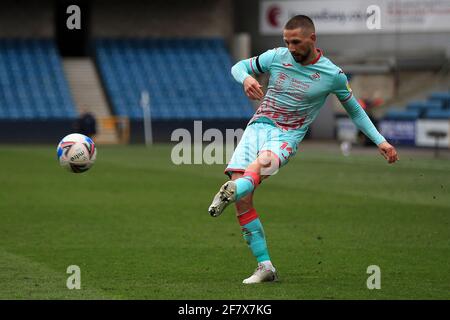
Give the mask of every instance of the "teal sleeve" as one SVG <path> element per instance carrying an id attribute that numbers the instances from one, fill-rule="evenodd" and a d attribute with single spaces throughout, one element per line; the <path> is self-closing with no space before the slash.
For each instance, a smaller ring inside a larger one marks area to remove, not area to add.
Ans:
<path id="1" fill-rule="evenodd" d="M 242 60 L 235 64 L 231 69 L 231 73 L 236 81 L 242 84 L 246 78 L 251 75 L 255 75 L 263 73 L 270 71 L 270 67 L 274 59 L 277 49 L 273 49 L 267 51 L 260 55 L 248 59 Z"/>
<path id="2" fill-rule="evenodd" d="M 360 130 L 371 140 L 377 145 L 387 140 L 378 132 L 378 131 L 364 110 L 353 95 L 352 91 L 348 83 L 346 75 L 340 70 L 336 78 L 335 87 L 334 91 L 333 91 L 352 120 L 358 128 Z"/>
<path id="3" fill-rule="evenodd" d="M 237 63 L 232 67 L 231 72 L 232 75 L 236 81 L 242 84 L 247 77 L 250 76 L 249 72 L 250 72 L 247 67 L 247 61 L 251 59 L 246 59 L 248 60 L 242 60 Z"/>
<path id="4" fill-rule="evenodd" d="M 357 101 L 353 95 L 350 99 L 343 103 L 342 104 L 352 120 L 358 128 L 360 130 L 370 139 L 377 145 L 387 140 L 380 134 L 369 118 L 364 110 Z"/>

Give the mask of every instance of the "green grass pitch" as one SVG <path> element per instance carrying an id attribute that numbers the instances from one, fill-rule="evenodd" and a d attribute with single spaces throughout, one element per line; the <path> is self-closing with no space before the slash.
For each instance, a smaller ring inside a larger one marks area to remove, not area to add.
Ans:
<path id="1" fill-rule="evenodd" d="M 173 165 L 170 160 L 171 145 L 157 145 L 151 148 L 140 146 L 112 147 L 100 146 L 96 164 L 88 173 L 74 174 L 66 172 L 57 164 L 55 146 L 0 146 L 0 299 L 450 299 L 450 161 L 403 154 L 398 164 L 388 165 L 376 151 L 345 157 L 337 153 L 317 150 L 300 151 L 292 161 L 275 176 L 264 182 L 255 194 L 255 204 L 264 226 L 272 259 L 279 272 L 280 283 L 245 286 L 240 282 L 252 273 L 256 264 L 242 237 L 233 208 L 229 208 L 218 218 L 211 218 L 206 211 L 213 196 L 225 179 L 222 165 Z M 66 268 L 77 264 L 81 269 L 81 290 L 68 290 Z M 381 270 L 381 290 L 369 290 L 366 285 L 369 265 L 378 265 Z"/>

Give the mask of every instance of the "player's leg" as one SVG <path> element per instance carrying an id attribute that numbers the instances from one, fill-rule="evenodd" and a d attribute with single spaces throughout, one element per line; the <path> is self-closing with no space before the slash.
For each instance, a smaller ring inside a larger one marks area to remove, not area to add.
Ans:
<path id="1" fill-rule="evenodd" d="M 243 176 L 233 181 L 229 181 L 224 184 L 216 195 L 209 209 L 210 215 L 217 218 L 229 204 L 238 200 L 254 191 L 257 185 L 265 178 L 276 173 L 279 168 L 287 163 L 290 157 L 295 156 L 297 145 L 295 140 L 276 127 L 263 123 L 259 123 L 255 126 L 256 130 L 244 132 L 244 136 L 233 154 L 232 160 L 238 155 L 242 154 L 243 145 L 250 148 L 254 160 L 250 162 L 248 161 L 241 162 L 240 166 L 234 167 L 229 165 L 226 172 L 244 172 Z M 261 132 L 266 135 L 266 139 L 259 139 L 255 142 L 251 139 L 252 135 L 246 135 L 248 132 L 257 134 Z M 261 144 L 257 143 L 262 140 L 265 141 Z M 244 167 L 243 163 L 248 163 Z M 256 146 L 257 150 L 253 150 Z M 256 152 L 257 156 L 253 156 Z"/>
<path id="2" fill-rule="evenodd" d="M 242 282 L 245 284 L 252 284 L 264 282 L 278 281 L 276 270 L 271 261 L 267 245 L 264 229 L 258 214 L 253 204 L 253 194 L 254 190 L 260 181 L 268 177 L 278 169 L 278 158 L 270 152 L 266 151 L 260 153 L 257 159 L 248 166 L 247 170 L 243 173 L 236 173 L 231 176 L 234 183 L 238 182 L 236 185 L 236 211 L 242 232 L 244 238 L 257 261 L 258 266 L 253 274 Z"/>
<path id="3" fill-rule="evenodd" d="M 278 169 L 288 163 L 289 159 L 296 154 L 297 146 L 296 140 L 288 134 L 283 132 L 279 129 L 273 126 L 268 129 L 268 138 L 260 148 L 257 158 L 247 167 L 242 177 L 234 181 L 235 185 L 235 199 L 238 200 L 243 197 L 252 192 L 260 182 L 261 180 L 277 173 Z"/>
<path id="4" fill-rule="evenodd" d="M 278 170 L 280 163 L 279 158 L 276 154 L 269 150 L 262 150 L 259 154 L 256 160 L 251 163 L 246 169 L 243 175 L 239 179 L 234 180 L 235 188 L 235 199 L 236 201 L 244 197 L 248 194 L 252 193 L 262 180 L 273 174 Z"/>
<path id="5" fill-rule="evenodd" d="M 278 279 L 276 271 L 271 261 L 266 242 L 264 230 L 260 220 L 253 206 L 253 194 L 254 190 L 261 180 L 266 178 L 276 173 L 278 168 L 286 164 L 291 156 L 295 155 L 296 151 L 296 143 L 287 137 L 281 136 L 273 139 L 268 139 L 261 148 L 257 159 L 250 164 L 242 175 L 238 174 L 234 175 L 235 190 L 236 196 L 236 206 L 244 236 L 258 262 L 258 266 L 253 275 L 243 281 L 246 284 L 250 284 L 271 281 L 275 281 Z"/>
<path id="6" fill-rule="evenodd" d="M 257 158 L 259 148 L 265 140 L 265 127 L 258 123 L 256 123 L 248 126 L 245 130 L 243 135 L 234 152 L 232 157 L 229 162 L 225 172 L 230 178 L 233 173 L 244 173 L 246 168 Z M 212 202 L 208 210 L 211 216 L 215 217 L 219 216 L 228 205 L 236 201 L 235 194 L 235 189 L 236 187 L 233 181 L 228 181 L 222 185 L 218 193 L 214 197 Z"/>
<path id="7" fill-rule="evenodd" d="M 242 176 L 234 180 L 229 181 L 224 184 L 216 195 L 209 209 L 210 214 L 214 217 L 219 216 L 228 205 L 233 202 L 238 201 L 247 195 L 253 192 L 262 180 L 278 170 L 280 161 L 277 155 L 268 150 L 262 152 L 247 168 L 243 173 Z"/>
<path id="8" fill-rule="evenodd" d="M 243 281 L 244 284 L 249 284 L 272 281 L 277 281 L 277 276 L 276 271 L 271 261 L 262 224 L 253 204 L 253 192 L 236 201 L 235 206 L 236 210 L 236 214 L 240 224 L 243 237 L 258 263 L 258 267 L 253 275 Z M 244 173 L 234 173 L 230 176 L 233 181 L 242 177 Z"/>

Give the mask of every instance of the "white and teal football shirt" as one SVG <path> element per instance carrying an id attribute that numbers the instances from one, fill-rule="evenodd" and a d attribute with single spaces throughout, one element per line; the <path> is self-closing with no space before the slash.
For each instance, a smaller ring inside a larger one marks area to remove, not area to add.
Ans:
<path id="1" fill-rule="evenodd" d="M 322 51 L 318 49 L 318 56 L 316 60 L 307 65 L 302 65 L 296 62 L 287 48 L 280 47 L 267 51 L 260 55 L 238 62 L 232 69 L 232 74 L 237 81 L 241 83 L 251 74 L 269 73 L 270 77 L 267 91 L 262 102 L 249 123 L 265 121 L 273 122 L 279 128 L 292 134 L 300 142 L 304 137 L 310 125 L 316 117 L 329 94 L 335 94 L 357 127 L 377 145 L 385 140 L 372 123 L 353 95 L 348 83 L 347 78 L 342 70 L 323 55 Z"/>
<path id="2" fill-rule="evenodd" d="M 329 94 L 335 94 L 357 127 L 363 132 L 377 145 L 385 141 L 384 137 L 380 134 L 354 96 L 343 71 L 323 55 L 322 51 L 318 49 L 318 57 L 308 65 L 302 65 L 296 62 L 287 48 L 275 48 L 260 55 L 239 62 L 232 67 L 232 75 L 238 82 L 243 83 L 248 76 L 264 73 L 270 74 L 267 92 L 254 115 L 251 119 L 224 173 L 242 172 L 255 160 L 261 151 L 269 151 L 276 155 L 279 161 L 279 167 L 283 166 L 297 151 L 297 146 L 303 139 L 310 125 L 315 119 Z"/>

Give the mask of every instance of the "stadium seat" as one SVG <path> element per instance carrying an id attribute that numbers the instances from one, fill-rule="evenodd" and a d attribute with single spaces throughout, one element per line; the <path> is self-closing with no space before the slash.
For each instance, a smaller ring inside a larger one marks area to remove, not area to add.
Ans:
<path id="1" fill-rule="evenodd" d="M 450 110 L 448 109 L 444 110 L 428 110 L 426 113 L 425 117 L 428 119 L 450 119 Z"/>
<path id="2" fill-rule="evenodd" d="M 431 100 L 427 101 L 416 101 L 410 102 L 407 106 L 407 111 L 416 111 L 419 113 L 419 117 L 424 117 L 427 112 L 431 110 L 442 110 L 443 106 L 443 105 L 442 101 L 436 100 Z"/>
<path id="3" fill-rule="evenodd" d="M 443 107 L 445 108 L 449 108 L 450 110 L 450 92 L 435 92 L 431 94 L 430 93 L 429 100 L 432 101 L 437 101 L 441 102 Z"/>
<path id="4" fill-rule="evenodd" d="M 150 96 L 152 119 L 200 119 L 249 118 L 253 113 L 253 107 L 243 92 L 242 87 L 235 82 L 230 73 L 232 62 L 229 54 L 222 39 L 98 39 L 95 43 L 97 63 L 115 114 L 124 114 L 133 119 L 139 119 L 143 117 L 140 100 L 142 90 L 148 91 Z M 224 112 L 234 108 L 239 105 L 240 111 Z"/>
<path id="5" fill-rule="evenodd" d="M 420 114 L 420 110 L 390 110 L 385 114 L 384 118 L 390 120 L 415 120 L 419 118 L 421 113 Z"/>
<path id="6" fill-rule="evenodd" d="M 435 100 L 432 100 L 428 101 L 415 101 L 411 102 L 407 105 L 407 109 L 410 110 L 418 110 L 437 109 L 441 109 L 442 107 L 442 101 Z"/>
<path id="7" fill-rule="evenodd" d="M 71 119 L 77 117 L 77 111 L 73 102 L 64 74 L 61 62 L 54 42 L 50 40 L 39 39 L 2 39 L 0 43 L 0 119 Z"/>

